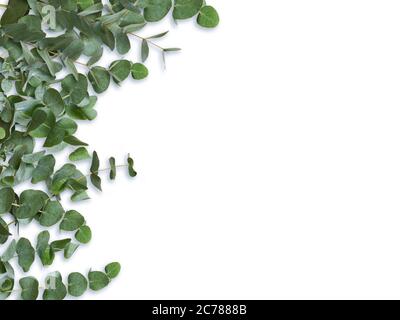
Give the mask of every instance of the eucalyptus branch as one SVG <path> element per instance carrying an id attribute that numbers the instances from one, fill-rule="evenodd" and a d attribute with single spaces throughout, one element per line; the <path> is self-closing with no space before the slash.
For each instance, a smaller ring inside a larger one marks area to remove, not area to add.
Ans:
<path id="1" fill-rule="evenodd" d="M 65 279 L 58 273 L 52 273 L 47 277 L 54 280 L 51 287 L 41 288 L 37 279 L 27 276 L 16 280 L 14 269 L 17 263 L 24 273 L 29 272 L 34 262 L 39 260 L 43 266 L 52 265 L 56 252 L 63 252 L 65 258 L 69 259 L 81 245 L 91 242 L 92 232 L 84 216 L 76 210 L 65 210 L 60 197 L 71 191 L 71 201 L 78 202 L 88 199 L 89 183 L 101 191 L 101 173 L 108 172 L 110 180 L 115 180 L 118 168 L 126 168 L 130 177 L 135 177 L 134 161 L 129 155 L 125 164 L 116 165 L 115 157 L 108 158 L 109 166 L 100 170 L 100 161 L 96 151 L 89 155 L 88 144 L 75 137 L 79 121 L 92 121 L 97 115 L 95 108 L 97 96 L 108 89 L 112 81 L 119 85 L 130 77 L 132 81 L 145 79 L 149 72 L 144 63 L 149 55 L 149 45 L 164 53 L 181 50 L 177 48 L 164 48 L 152 40 L 166 36 L 166 32 L 146 38 L 134 33 L 149 23 L 160 21 L 171 11 L 175 20 L 188 19 L 196 16 L 196 21 L 200 26 L 208 28 L 217 27 L 219 20 L 218 14 L 214 8 L 198 0 L 158 0 L 156 5 L 144 8 L 136 2 L 130 3 L 134 10 L 128 10 L 122 1 L 109 1 L 105 4 L 99 1 L 80 1 L 77 6 L 65 6 L 63 1 L 50 1 L 55 7 L 49 6 L 49 1 L 9 0 L 8 5 L 0 4 L 6 10 L 1 17 L 0 26 L 2 48 L 9 54 L 0 59 L 0 170 L 0 249 L 5 249 L 0 256 L 0 299 L 6 298 L 13 292 L 18 292 L 22 300 L 34 300 L 39 297 L 39 289 L 43 289 L 43 300 L 62 300 L 68 295 L 80 298 L 88 289 L 97 291 L 106 287 L 119 274 L 121 267 L 117 262 L 109 263 L 102 271 L 91 271 L 86 275 L 74 271 Z M 142 41 L 141 49 L 142 63 L 131 61 L 126 58 L 115 60 L 108 67 L 94 66 L 102 57 L 105 46 L 125 57 L 132 50 L 129 35 Z M 43 230 L 32 240 L 19 236 L 19 229 L 22 221 L 27 224 L 36 221 Z M 73 150 L 69 155 L 69 162 L 56 166 L 55 154 L 67 145 Z M 51 241 L 48 228 L 57 226 L 59 230 L 73 233 L 69 238 Z M 90 161 L 90 174 L 83 174 L 74 163 L 80 161 Z M 52 36 L 41 29 L 47 22 L 49 30 L 65 31 L 56 36 Z M 18 228 L 18 239 L 12 239 L 9 230 L 14 223 Z M 44 190 L 28 188 L 28 182 L 35 186 L 41 184 Z M 1 217 L 10 213 L 12 221 L 8 223 Z M 18 195 L 14 189 L 21 185 L 25 187 Z M 84 66 L 88 72 L 78 72 L 77 66 Z M 79 61 L 83 55 L 89 59 L 87 63 Z M 111 10 L 104 10 L 105 6 L 109 6 Z"/>
<path id="2" fill-rule="evenodd" d="M 151 45 L 161 50 L 162 51 L 163 51 L 167 48 L 164 48 L 161 46 L 150 40 L 148 39 L 150 38 L 146 38 L 134 33 L 128 33 L 128 34 L 133 36 L 143 41 L 146 41 Z"/>

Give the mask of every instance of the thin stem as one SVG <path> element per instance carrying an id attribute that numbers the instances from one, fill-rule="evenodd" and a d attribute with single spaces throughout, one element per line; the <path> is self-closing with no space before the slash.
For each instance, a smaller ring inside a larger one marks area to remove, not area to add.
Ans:
<path id="1" fill-rule="evenodd" d="M 54 56 L 59 57 L 61 53 L 62 52 L 57 51 L 53 51 L 49 50 L 49 53 L 53 54 Z M 82 62 L 78 61 L 73 61 L 73 62 L 86 67 L 88 68 L 90 67 L 86 64 Z"/>
<path id="2" fill-rule="evenodd" d="M 109 168 L 106 168 L 98 170 L 94 172 L 92 172 L 89 174 L 82 176 L 75 181 L 79 181 L 85 178 L 89 177 L 93 174 L 97 174 L 103 172 L 109 171 L 111 170 L 110 166 Z M 127 165 L 119 165 L 115 166 L 115 168 L 125 168 L 129 166 Z"/>
<path id="3" fill-rule="evenodd" d="M 138 35 L 134 33 L 128 33 L 128 34 L 133 36 L 139 39 L 144 40 L 145 40 L 150 44 L 156 47 L 162 51 L 163 51 L 166 49 L 162 47 L 152 41 L 149 40 L 144 37 Z"/>
<path id="4" fill-rule="evenodd" d="M 15 220 L 7 224 L 7 227 L 12 226 L 10 225 L 15 224 L 19 221 Z"/>
<path id="5" fill-rule="evenodd" d="M 104 168 L 106 169 L 101 169 L 93 173 L 99 173 L 111 170 L 111 168 Z M 119 166 L 115 166 L 115 168 L 125 168 L 129 166 L 127 165 L 117 165 Z M 90 174 L 88 175 L 86 176 L 88 176 L 92 175 Z"/>
<path id="6" fill-rule="evenodd" d="M 79 61 L 74 61 L 74 62 L 87 68 L 91 68 L 85 63 L 83 63 Z"/>

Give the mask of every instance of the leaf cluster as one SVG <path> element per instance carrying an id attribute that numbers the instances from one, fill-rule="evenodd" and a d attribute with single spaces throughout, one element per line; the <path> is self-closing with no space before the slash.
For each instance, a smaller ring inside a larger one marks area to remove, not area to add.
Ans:
<path id="1" fill-rule="evenodd" d="M 0 56 L 0 271 L 0 299 L 7 299 L 13 291 L 18 290 L 21 299 L 33 300 L 38 298 L 40 290 L 43 290 L 42 298 L 46 300 L 63 300 L 68 294 L 75 297 L 81 296 L 88 288 L 97 291 L 105 287 L 119 274 L 121 267 L 118 263 L 111 263 L 102 271 L 91 271 L 85 276 L 79 273 L 70 273 L 65 284 L 59 272 L 50 273 L 42 289 L 34 277 L 27 275 L 15 281 L 15 268 L 17 263 L 21 272 L 28 273 L 36 260 L 44 267 L 50 267 L 58 254 L 69 260 L 79 247 L 91 242 L 92 232 L 85 217 L 79 211 L 64 208 L 63 199 L 67 196 L 74 202 L 88 200 L 90 186 L 102 191 L 102 173 L 107 173 L 110 180 L 116 180 L 117 168 L 125 168 L 129 177 L 137 176 L 133 159 L 129 155 L 123 164 L 117 165 L 116 157 L 111 157 L 103 169 L 97 151 L 90 151 L 88 144 L 78 137 L 78 124 L 83 121 L 93 121 L 97 116 L 96 106 L 98 95 L 103 93 L 112 86 L 118 86 L 129 79 L 137 81 L 146 79 L 150 72 L 145 65 L 152 48 L 160 52 L 164 60 L 167 53 L 181 50 L 174 47 L 163 47 L 158 44 L 159 40 L 167 36 L 168 31 L 149 36 L 143 36 L 138 34 L 147 24 L 158 22 L 171 14 L 175 21 L 193 19 L 200 27 L 213 28 L 219 24 L 218 12 L 203 0 L 110 0 L 105 3 L 99 0 L 9 0 L 7 7 L 0 20 L 0 45 L 3 50 Z M 42 230 L 33 241 L 19 236 L 19 229 L 31 223 L 37 224 Z M 106 67 L 99 62 L 107 50 L 118 56 Z M 140 62 L 130 59 L 134 41 L 139 41 Z M 69 148 L 68 160 L 62 164 L 56 162 L 57 152 Z M 64 236 L 60 239 L 51 239 L 49 230 L 56 227 Z M 90 168 L 88 172 L 79 171 L 77 164 L 86 162 Z"/>

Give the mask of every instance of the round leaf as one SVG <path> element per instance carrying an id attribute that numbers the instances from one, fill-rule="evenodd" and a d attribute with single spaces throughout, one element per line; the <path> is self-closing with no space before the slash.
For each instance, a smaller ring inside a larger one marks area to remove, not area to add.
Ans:
<path id="1" fill-rule="evenodd" d="M 205 6 L 201 8 L 201 9 L 197 19 L 197 23 L 201 26 L 205 28 L 215 28 L 219 23 L 219 16 L 217 11 L 211 6 Z"/>
<path id="2" fill-rule="evenodd" d="M 148 70 L 146 66 L 140 63 L 136 63 L 132 65 L 131 70 L 132 77 L 136 80 L 140 80 L 145 79 L 148 75 Z"/>
<path id="3" fill-rule="evenodd" d="M 78 212 L 74 210 L 67 211 L 60 225 L 60 229 L 66 231 L 74 231 L 80 228 L 85 222 L 85 220 L 83 216 Z"/>
<path id="4" fill-rule="evenodd" d="M 105 267 L 105 271 L 107 275 L 110 279 L 112 279 L 116 278 L 119 274 L 121 270 L 121 266 L 120 263 L 116 262 L 114 262 L 109 264 Z"/>
<path id="5" fill-rule="evenodd" d="M 32 277 L 31 277 L 20 278 L 19 282 L 21 289 L 21 296 L 22 300 L 36 300 L 38 296 L 39 292 L 39 284 L 38 280 Z"/>
<path id="6" fill-rule="evenodd" d="M 90 271 L 88 277 L 89 281 L 89 285 L 90 289 L 94 291 L 98 291 L 104 288 L 110 283 L 110 279 L 109 278 L 105 273 L 96 271 L 92 271 L 91 273 Z"/>
<path id="7" fill-rule="evenodd" d="M 71 273 L 68 278 L 68 292 L 70 295 L 75 297 L 79 297 L 83 295 L 87 289 L 88 285 L 88 281 L 87 280 L 82 274 L 78 273 Z"/>
<path id="8" fill-rule="evenodd" d="M 46 288 L 43 294 L 43 300 L 62 300 L 66 297 L 67 293 L 67 290 L 65 285 L 63 284 L 61 275 L 57 272 L 50 274 L 46 279 Z"/>
<path id="9" fill-rule="evenodd" d="M 64 111 L 65 107 L 63 100 L 60 94 L 56 89 L 50 88 L 45 93 L 43 99 L 44 104 L 56 115 L 59 115 Z"/>
<path id="10" fill-rule="evenodd" d="M 155 22 L 159 21 L 165 17 L 168 13 L 170 10 L 172 6 L 172 1 L 170 0 L 147 0 L 146 2 L 146 6 L 144 10 L 144 17 L 146 21 L 151 22 Z"/>
<path id="11" fill-rule="evenodd" d="M 91 241 L 92 235 L 91 229 L 87 226 L 83 226 L 76 232 L 75 236 L 76 240 L 78 240 L 80 243 L 85 244 L 89 243 Z"/>
<path id="12" fill-rule="evenodd" d="M 131 62 L 127 60 L 117 60 L 119 61 L 114 61 L 111 65 L 109 69 L 110 73 L 112 76 L 114 81 L 118 84 L 126 79 L 129 75 L 131 66 Z"/>
<path id="13" fill-rule="evenodd" d="M 39 219 L 39 223 L 43 226 L 48 227 L 50 227 L 54 225 L 61 220 L 62 217 L 64 213 L 64 210 L 61 204 L 57 201 L 49 201 L 46 205 L 42 211 L 43 211 L 40 215 Z"/>
<path id="14" fill-rule="evenodd" d="M 183 19 L 187 19 L 192 17 L 196 15 L 199 11 L 203 5 L 204 0 L 175 0 L 175 4 L 173 12 L 173 16 L 175 20 Z"/>

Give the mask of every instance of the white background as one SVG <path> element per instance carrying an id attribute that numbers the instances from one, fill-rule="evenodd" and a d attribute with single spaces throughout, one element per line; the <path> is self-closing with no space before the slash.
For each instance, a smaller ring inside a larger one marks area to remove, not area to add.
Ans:
<path id="1" fill-rule="evenodd" d="M 120 88 L 115 87 L 100 97 L 97 107 L 99 115 L 95 122 L 80 127 L 78 136 L 97 150 L 103 161 L 114 154 L 120 164 L 128 151 L 134 156 L 139 176 L 133 181 L 120 171 L 117 182 L 105 182 L 103 194 L 92 192 L 92 200 L 75 208 L 84 213 L 94 233 L 93 242 L 79 251 L 67 264 L 60 257 L 50 270 L 86 272 L 89 268 L 100 269 L 108 262 L 116 260 L 123 264 L 122 274 L 103 292 L 85 295 L 89 299 L 400 299 L 400 94 L 400 1 L 340 0 L 291 0 L 269 1 L 209 0 L 220 12 L 221 26 L 213 31 L 203 31 L 190 21 L 175 26 L 169 21 L 143 30 L 142 36 L 171 29 L 171 34 L 159 43 L 165 46 L 181 46 L 184 51 L 167 57 L 167 70 L 163 70 L 157 51 L 153 50 L 148 65 L 152 75 L 141 83 L 128 81 Z M 39 275 L 44 273 L 37 265 L 34 270 Z M 136 53 L 127 58 L 138 60 Z"/>

